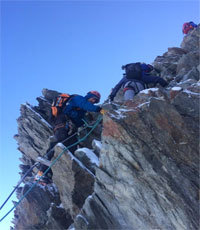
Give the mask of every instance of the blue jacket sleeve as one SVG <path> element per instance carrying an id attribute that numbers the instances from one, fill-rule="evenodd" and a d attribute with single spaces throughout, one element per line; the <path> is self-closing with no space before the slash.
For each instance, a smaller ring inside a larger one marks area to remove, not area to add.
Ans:
<path id="1" fill-rule="evenodd" d="M 114 98 L 119 90 L 122 86 L 127 80 L 124 76 L 117 84 L 113 89 L 110 95 L 110 96 Z"/>
<path id="2" fill-rule="evenodd" d="M 147 64 L 143 63 L 139 66 L 141 66 L 142 71 L 146 72 L 150 72 L 150 69 Z"/>
<path id="3" fill-rule="evenodd" d="M 143 73 L 142 76 L 142 80 L 145 84 L 149 84 L 152 83 L 156 85 L 158 83 L 163 87 L 167 86 L 168 84 L 163 78 L 156 76 L 151 75 L 146 73 Z"/>
<path id="4" fill-rule="evenodd" d="M 102 109 L 100 108 L 102 107 L 94 105 L 91 103 L 85 98 L 81 96 L 78 95 L 74 97 L 74 99 L 73 97 L 71 102 L 73 105 L 73 107 L 77 107 L 83 110 L 91 112 L 98 112 Z"/>

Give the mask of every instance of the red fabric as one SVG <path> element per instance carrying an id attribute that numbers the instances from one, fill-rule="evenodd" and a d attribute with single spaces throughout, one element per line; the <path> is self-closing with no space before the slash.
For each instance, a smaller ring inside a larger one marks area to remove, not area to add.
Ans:
<path id="1" fill-rule="evenodd" d="M 182 30 L 184 34 L 188 34 L 188 33 L 192 28 L 193 30 L 193 25 L 192 27 L 189 23 L 184 23 L 183 26 Z"/>
<path id="2" fill-rule="evenodd" d="M 123 89 L 123 94 L 128 90 L 132 90 L 132 88 L 128 87 L 127 87 Z"/>

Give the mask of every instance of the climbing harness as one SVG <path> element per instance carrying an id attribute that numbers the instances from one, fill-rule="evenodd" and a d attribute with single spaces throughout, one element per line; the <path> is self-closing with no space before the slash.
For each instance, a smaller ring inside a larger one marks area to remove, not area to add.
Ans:
<path id="1" fill-rule="evenodd" d="M 43 176 L 47 174 L 50 169 L 61 157 L 67 150 L 85 140 L 93 131 L 98 125 L 101 121 L 102 120 L 102 116 L 99 116 L 97 119 L 97 120 L 94 125 L 93 125 L 91 129 L 85 136 L 81 138 L 76 142 L 64 148 L 63 150 L 58 156 L 51 164 L 46 170 L 43 174 Z M 35 181 L 32 185 L 26 192 L 12 208 L 0 219 L 0 223 L 1 222 L 17 207 L 28 194 L 38 183 L 42 178 L 42 176 L 39 180 Z M 1 207 L 2 208 L 14 192 L 21 183 L 25 177 L 28 173 L 26 173 L 15 188 L 15 189 L 9 196 Z M 37 165 L 33 165 L 29 170 L 34 168 Z M 74 134 L 68 138 L 68 139 L 72 137 L 72 136 L 76 134 Z M 38 164 L 37 162 L 36 164 Z"/>

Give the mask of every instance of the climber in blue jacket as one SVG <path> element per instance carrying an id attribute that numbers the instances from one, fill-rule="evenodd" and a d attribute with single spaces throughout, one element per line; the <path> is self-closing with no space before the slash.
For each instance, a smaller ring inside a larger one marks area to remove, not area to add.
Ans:
<path id="1" fill-rule="evenodd" d="M 94 112 L 99 112 L 101 111 L 101 107 L 99 106 L 93 105 L 93 103 L 98 103 L 100 99 L 100 94 L 96 91 L 89 91 L 85 97 L 79 95 L 75 95 L 70 101 L 66 107 L 63 112 L 73 123 L 77 128 L 83 125 L 84 124 L 83 120 L 87 111 Z"/>
<path id="2" fill-rule="evenodd" d="M 110 95 L 109 94 L 109 98 L 112 102 L 114 99 L 114 98 L 121 87 L 123 87 L 124 100 L 126 101 L 132 99 L 140 91 L 146 88 L 146 84 L 147 85 L 151 83 L 155 85 L 158 83 L 159 84 L 163 87 L 167 86 L 168 84 L 163 78 L 156 76 L 151 75 L 150 72 L 154 69 L 152 65 L 147 64 L 143 63 L 140 63 L 141 74 L 139 79 L 128 79 L 125 73 L 122 79 L 121 79 L 113 89 Z M 125 69 L 125 66 L 122 66 L 122 69 Z M 132 64 L 127 64 L 130 65 Z"/>
<path id="3" fill-rule="evenodd" d="M 67 103 L 62 113 L 59 114 L 56 119 L 54 125 L 54 136 L 51 137 L 50 145 L 48 150 L 44 157 L 46 160 L 50 161 L 54 155 L 54 151 L 53 148 L 58 142 L 62 142 L 66 147 L 78 141 L 77 140 L 76 133 L 78 128 L 84 124 L 83 120 L 87 111 L 92 112 L 99 112 L 103 115 L 104 111 L 100 106 L 94 105 L 95 103 L 99 103 L 101 96 L 99 92 L 95 91 L 89 91 L 85 97 L 78 95 L 72 95 L 70 99 Z M 51 182 L 52 173 L 51 169 L 47 175 L 43 176 L 43 172 L 44 173 L 48 167 L 41 163 L 38 173 L 35 177 L 35 181 L 40 180 L 39 183 L 45 185 Z M 76 146 L 74 146 L 69 149 L 72 153 L 76 150 Z M 69 135 L 71 138 L 69 139 Z"/>

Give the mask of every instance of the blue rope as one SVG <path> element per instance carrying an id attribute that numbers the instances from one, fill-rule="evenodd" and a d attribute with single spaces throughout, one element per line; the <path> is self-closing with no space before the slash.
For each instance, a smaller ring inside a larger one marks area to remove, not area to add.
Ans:
<path id="1" fill-rule="evenodd" d="M 38 162 L 35 164 L 29 169 L 18 183 L 17 185 L 10 194 L 4 202 L 0 208 L 0 211 L 8 201 L 13 194 L 17 189 L 26 177 L 33 169 L 35 167 L 39 164 Z M 86 126 L 80 131 L 82 131 L 87 128 L 91 128 L 94 126 L 87 124 L 89 123 L 85 122 L 86 121 L 82 119 L 84 122 Z M 70 139 L 74 136 L 78 134 L 78 132 L 75 133 L 61 142 L 62 143 L 63 143 L 68 140 Z M 45 155 L 49 153 L 54 147 L 48 151 L 49 152 L 45 154 Z M 79 138 L 76 139 L 79 140 Z"/>
<path id="2" fill-rule="evenodd" d="M 64 153 L 65 152 L 70 148 L 85 140 L 92 132 L 95 129 L 102 119 L 102 116 L 98 118 L 96 122 L 91 129 L 84 137 L 80 139 L 76 142 L 75 143 L 68 146 L 63 149 L 63 150 L 58 156 L 51 164 L 44 173 L 43 176 L 46 175 L 46 174 L 50 169 L 57 161 L 58 160 L 59 160 Z M 6 213 L 0 220 L 1 223 L 15 208 L 16 208 L 28 194 L 42 178 L 42 176 L 39 180 L 34 183 L 33 184 L 27 191 L 20 199 L 11 209 L 11 210 Z"/>

